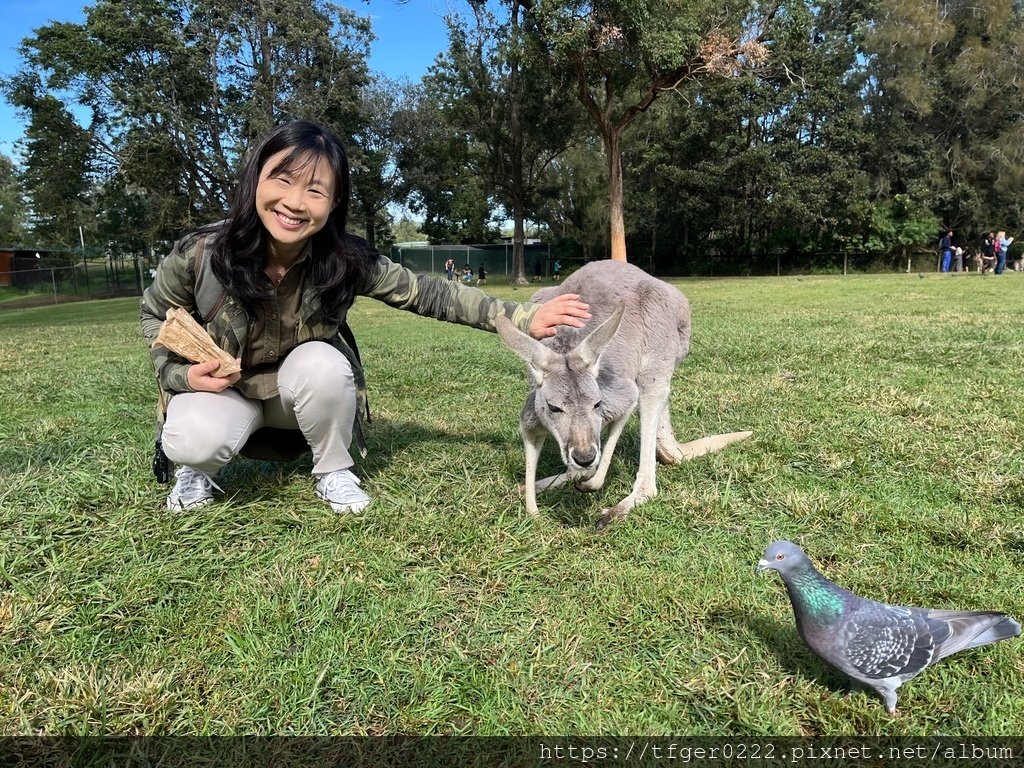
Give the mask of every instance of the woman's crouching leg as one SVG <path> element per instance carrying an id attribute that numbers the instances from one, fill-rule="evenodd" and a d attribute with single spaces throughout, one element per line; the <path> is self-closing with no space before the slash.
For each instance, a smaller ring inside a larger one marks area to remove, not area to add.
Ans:
<path id="1" fill-rule="evenodd" d="M 281 365 L 278 379 L 281 405 L 292 414 L 313 452 L 313 474 L 318 477 L 316 494 L 338 512 L 359 512 L 370 504 L 371 499 L 361 488 L 361 482 L 350 469 L 354 463 L 349 450 L 358 401 L 352 368 L 347 358 L 331 345 L 323 342 L 309 342 L 296 347 Z"/>
<path id="2" fill-rule="evenodd" d="M 293 412 L 296 423 L 309 443 L 313 453 L 313 474 L 320 475 L 350 468 L 354 463 L 350 451 L 357 405 L 357 395 L 353 371 L 348 359 L 334 347 L 324 342 L 314 341 L 299 345 L 284 359 L 279 371 L 278 381 L 282 405 Z"/>
<path id="3" fill-rule="evenodd" d="M 262 404 L 245 398 L 233 388 L 220 392 L 192 392 L 177 394 L 170 400 L 162 435 L 164 453 L 173 462 L 212 475 L 237 455 L 253 432 L 262 425 Z"/>

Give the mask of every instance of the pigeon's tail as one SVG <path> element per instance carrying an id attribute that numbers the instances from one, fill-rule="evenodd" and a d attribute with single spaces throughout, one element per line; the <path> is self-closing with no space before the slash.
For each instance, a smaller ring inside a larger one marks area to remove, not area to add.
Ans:
<path id="1" fill-rule="evenodd" d="M 936 621 L 946 625 L 949 631 L 949 636 L 943 640 L 937 650 L 937 660 L 962 650 L 978 647 L 1018 636 L 1021 632 L 1021 625 L 1008 615 L 997 612 L 945 611 L 933 610 L 928 613 L 929 622 Z"/>

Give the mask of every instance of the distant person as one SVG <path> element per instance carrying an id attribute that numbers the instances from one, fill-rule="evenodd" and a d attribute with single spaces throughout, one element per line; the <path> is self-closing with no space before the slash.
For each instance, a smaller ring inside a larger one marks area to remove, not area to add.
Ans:
<path id="1" fill-rule="evenodd" d="M 449 281 L 454 281 L 455 266 L 454 258 L 448 258 L 445 263 L 445 270 L 446 276 Z"/>
<path id="2" fill-rule="evenodd" d="M 462 271 L 461 278 L 462 282 L 467 284 L 471 282 L 473 277 L 473 271 L 468 264 L 464 266 Z"/>
<path id="3" fill-rule="evenodd" d="M 983 241 L 980 272 L 983 274 L 993 268 L 996 262 L 995 249 L 995 232 L 989 232 Z"/>
<path id="4" fill-rule="evenodd" d="M 366 390 L 364 372 L 344 321 L 357 296 L 365 296 L 420 314 L 492 331 L 495 317 L 505 315 L 538 340 L 555 334 L 558 325 L 581 327 L 589 315 L 577 295 L 560 295 L 541 305 L 496 300 L 477 288 L 447 284 L 441 276 L 418 275 L 372 249 L 367 242 L 346 232 L 350 184 L 348 158 L 338 138 L 325 128 L 304 120 L 276 126 L 256 144 L 244 161 L 226 218 L 185 235 L 159 264 L 155 282 L 143 293 L 140 318 L 165 404 L 161 432 L 163 457 L 179 466 L 166 504 L 170 509 L 203 506 L 213 501 L 214 475 L 244 449 L 263 438 L 271 450 L 282 446 L 286 434 L 311 453 L 316 495 L 337 512 L 359 512 L 371 502 L 353 471 L 352 447 L 365 454 L 362 425 Z M 151 348 L 169 309 L 200 310 L 195 301 L 212 283 L 220 290 L 220 306 L 204 326 L 216 343 L 240 362 L 242 371 L 223 378 L 213 377 L 219 361 L 189 362 L 163 347 Z M 203 292 L 197 291 L 197 272 L 203 276 Z M 164 462 L 159 452 L 154 467 Z M 260 429 L 276 428 L 272 436 Z"/>
<path id="5" fill-rule="evenodd" d="M 536 258 L 534 264 L 534 269 L 533 282 L 540 282 L 542 278 L 542 262 L 540 258 Z"/>
<path id="6" fill-rule="evenodd" d="M 477 276 L 477 285 L 487 285 L 487 275 L 484 264 L 481 264 L 478 269 Z"/>
<path id="7" fill-rule="evenodd" d="M 949 230 L 940 240 L 939 246 L 940 254 L 940 271 L 944 273 L 949 272 L 952 255 L 952 243 L 953 231 Z"/>
<path id="8" fill-rule="evenodd" d="M 552 269 L 553 280 L 556 282 L 560 280 L 561 265 L 560 260 L 555 260 L 553 264 Z"/>
<path id="9" fill-rule="evenodd" d="M 1013 237 L 1007 238 L 1005 231 L 1000 231 L 996 237 L 996 245 L 997 249 L 996 258 L 996 264 L 994 274 L 1001 275 L 1005 270 L 1008 250 L 1014 239 Z"/>

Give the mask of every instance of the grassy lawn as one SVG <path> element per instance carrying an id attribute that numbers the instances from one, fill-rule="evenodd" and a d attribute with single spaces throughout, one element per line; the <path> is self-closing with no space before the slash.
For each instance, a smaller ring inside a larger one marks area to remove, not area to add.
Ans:
<path id="1" fill-rule="evenodd" d="M 226 498 L 199 511 L 169 512 L 150 472 L 155 387 L 132 299 L 0 311 L 0 733 L 377 733 L 785 735 L 1019 734 L 1024 720 L 1024 646 L 1019 639 L 954 656 L 902 687 L 899 718 L 890 718 L 874 693 L 844 697 L 845 679 L 825 669 L 800 642 L 780 579 L 753 575 L 763 548 L 776 537 L 798 540 L 827 576 L 859 593 L 891 602 L 953 608 L 1001 609 L 1024 620 L 1024 559 L 1024 329 L 1019 318 L 1024 277 L 907 275 L 679 281 L 694 309 L 693 351 L 674 379 L 673 418 L 680 439 L 751 428 L 754 439 L 677 468 L 658 468 L 660 495 L 602 534 L 592 531 L 599 508 L 626 495 L 636 469 L 637 423 L 626 431 L 604 491 L 588 496 L 564 488 L 540 495 L 541 517 L 527 519 L 515 489 L 524 471 L 516 420 L 527 385 L 522 364 L 492 334 L 441 324 L 360 299 L 352 315 L 371 384 L 370 455 L 356 467 L 375 503 L 363 516 L 337 516 L 314 496 L 308 460 L 285 466 L 238 460 L 220 474 Z M 490 286 L 495 294 L 526 300 L 531 290 Z M 540 470 L 557 469 L 550 443 Z"/>

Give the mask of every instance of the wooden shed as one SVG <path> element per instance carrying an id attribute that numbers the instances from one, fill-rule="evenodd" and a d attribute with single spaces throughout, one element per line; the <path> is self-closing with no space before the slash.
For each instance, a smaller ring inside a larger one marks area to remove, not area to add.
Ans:
<path id="1" fill-rule="evenodd" d="M 49 267 L 51 266 L 50 259 L 52 252 L 46 249 L 6 248 L 0 247 L 0 287 L 8 287 L 12 286 L 21 287 L 28 286 L 51 278 Z"/>

